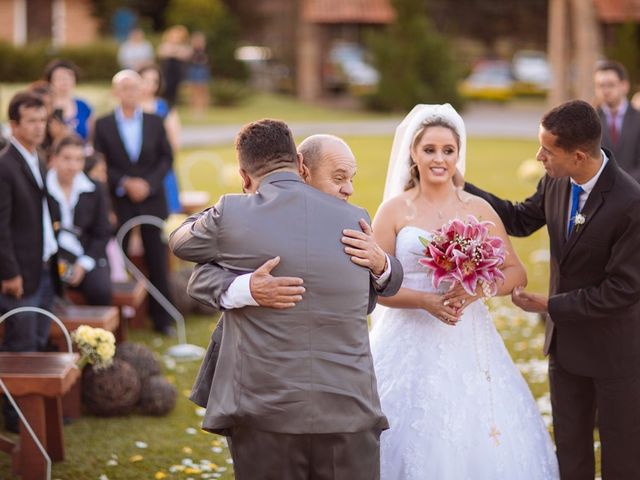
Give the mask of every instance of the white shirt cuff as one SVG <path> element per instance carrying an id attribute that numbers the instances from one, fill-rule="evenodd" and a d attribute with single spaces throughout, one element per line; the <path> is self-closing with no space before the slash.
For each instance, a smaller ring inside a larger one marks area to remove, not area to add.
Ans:
<path id="1" fill-rule="evenodd" d="M 381 290 L 386 287 L 389 281 L 391 274 L 391 263 L 388 255 L 385 254 L 386 258 L 386 268 L 380 276 L 377 276 L 372 273 L 371 274 L 374 280 L 375 286 L 377 290 Z"/>
<path id="2" fill-rule="evenodd" d="M 252 297 L 250 289 L 250 278 L 253 273 L 248 273 L 239 276 L 234 280 L 226 291 L 221 295 L 220 302 L 220 306 L 227 310 L 249 306 L 258 306 L 258 304 Z"/>
<path id="3" fill-rule="evenodd" d="M 91 271 L 95 268 L 96 262 L 93 258 L 86 255 L 83 255 L 78 258 L 76 262 L 87 272 Z"/>

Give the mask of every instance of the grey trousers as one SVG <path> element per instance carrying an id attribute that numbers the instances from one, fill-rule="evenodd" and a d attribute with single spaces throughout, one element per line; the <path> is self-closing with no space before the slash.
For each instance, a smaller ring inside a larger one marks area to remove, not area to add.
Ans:
<path id="1" fill-rule="evenodd" d="M 229 444 L 232 455 L 236 480 L 379 480 L 380 476 L 379 430 L 350 433 L 320 434 L 305 434 L 301 435 L 266 432 L 244 427 L 234 427 L 231 432 Z"/>

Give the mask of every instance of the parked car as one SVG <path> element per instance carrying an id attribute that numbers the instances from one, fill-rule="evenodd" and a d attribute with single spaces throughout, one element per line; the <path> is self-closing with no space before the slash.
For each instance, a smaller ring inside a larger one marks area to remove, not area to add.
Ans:
<path id="1" fill-rule="evenodd" d="M 514 86 L 517 94 L 522 95 L 544 95 L 550 89 L 552 75 L 550 66 L 545 53 L 540 51 L 528 50 L 522 50 L 514 54 L 512 61 L 512 67 L 516 82 Z"/>
<path id="2" fill-rule="evenodd" d="M 362 46 L 352 42 L 335 42 L 329 51 L 325 62 L 323 75 L 324 85 L 327 90 L 337 93 L 347 91 L 358 94 L 371 92 L 377 86 L 379 79 L 379 74 L 375 68 L 366 60 L 367 52 Z"/>
<path id="3" fill-rule="evenodd" d="M 470 75 L 461 84 L 459 90 L 461 95 L 469 99 L 499 101 L 506 101 L 512 98 L 514 94 L 514 79 L 509 62 L 499 60 L 482 60 L 475 65 Z"/>

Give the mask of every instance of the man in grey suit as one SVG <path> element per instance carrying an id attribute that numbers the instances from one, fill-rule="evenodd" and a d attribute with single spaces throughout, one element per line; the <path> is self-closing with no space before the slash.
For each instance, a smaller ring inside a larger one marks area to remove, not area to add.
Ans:
<path id="1" fill-rule="evenodd" d="M 238 136 L 236 145 L 245 191 L 258 191 L 254 195 L 224 195 L 216 206 L 188 220 L 171 235 L 170 244 L 176 256 L 199 263 L 213 262 L 236 271 L 254 271 L 267 260 L 276 256 L 282 258 L 276 270 L 278 275 L 303 278 L 305 291 L 301 300 L 289 309 L 250 307 L 231 310 L 225 314 L 225 325 L 219 360 L 203 425 L 206 430 L 230 436 L 235 471 L 237 479 L 356 479 L 369 480 L 379 478 L 379 434 L 388 424 L 380 409 L 369 346 L 366 314 L 370 301 L 369 272 L 352 262 L 344 253 L 340 240 L 344 229 L 357 230 L 362 217 L 368 220 L 366 212 L 304 184 L 300 176 L 303 172 L 301 156 L 297 155 L 291 133 L 283 122 L 264 120 L 245 126 Z M 402 276 L 390 281 L 388 289 L 399 288 Z"/>
<path id="2" fill-rule="evenodd" d="M 620 167 L 632 176 L 636 181 L 640 183 L 640 111 L 636 110 L 628 101 L 629 83 L 627 69 L 621 64 L 614 61 L 604 61 L 597 64 L 594 75 L 595 93 L 599 105 L 597 110 L 602 126 L 602 146 L 610 150 L 614 155 Z"/>
<path id="3" fill-rule="evenodd" d="M 294 277 L 273 277 L 270 272 L 279 264 L 279 257 L 269 260 L 254 272 L 243 274 L 225 269 L 214 263 L 196 265 L 186 291 L 195 299 L 204 304 L 223 311 L 229 309 L 256 306 L 275 308 L 290 308 L 300 301 L 304 292 L 303 279 Z M 325 134 L 315 134 L 302 141 L 297 152 L 302 155 L 303 169 L 302 177 L 307 184 L 323 192 L 345 201 L 354 193 L 353 182 L 357 168 L 355 156 L 346 142 L 339 137 Z M 346 230 L 344 234 L 345 252 L 351 256 L 352 261 L 370 270 L 370 298 L 368 313 L 375 307 L 377 296 L 390 296 L 396 293 L 397 278 L 402 278 L 402 267 L 395 257 L 388 257 L 373 240 L 369 225 L 361 221 L 362 231 Z M 202 407 L 207 407 L 223 334 L 223 316 L 212 334 L 206 356 L 191 391 L 190 400 Z"/>

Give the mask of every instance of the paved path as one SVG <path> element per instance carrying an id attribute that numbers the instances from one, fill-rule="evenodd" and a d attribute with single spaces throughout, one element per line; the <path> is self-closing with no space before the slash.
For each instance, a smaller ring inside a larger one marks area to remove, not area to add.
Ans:
<path id="1" fill-rule="evenodd" d="M 523 138 L 532 139 L 537 138 L 538 126 L 541 117 L 544 112 L 544 107 L 540 105 L 507 105 L 473 104 L 463 112 L 468 136 L 479 137 Z M 326 133 L 342 136 L 359 136 L 393 134 L 401 118 L 393 118 L 358 121 L 332 122 L 292 122 L 290 126 L 295 136 L 303 137 L 316 133 Z M 200 147 L 222 145 L 233 143 L 235 136 L 242 125 L 191 126 L 183 127 L 181 135 L 181 147 Z"/>

